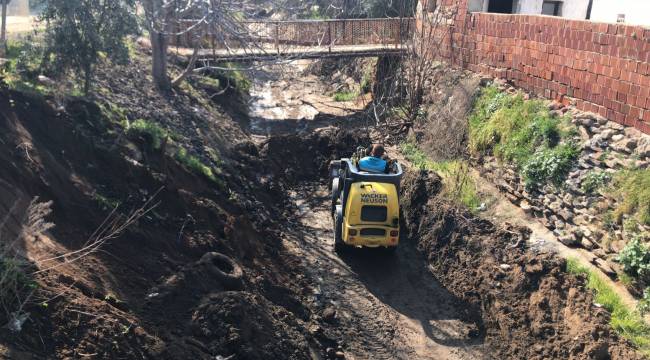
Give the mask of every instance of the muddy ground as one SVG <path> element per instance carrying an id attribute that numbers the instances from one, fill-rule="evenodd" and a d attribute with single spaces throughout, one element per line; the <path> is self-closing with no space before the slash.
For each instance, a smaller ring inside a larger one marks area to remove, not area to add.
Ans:
<path id="1" fill-rule="evenodd" d="M 242 126 L 241 112 L 227 106 L 242 106 L 241 100 L 215 99 L 198 87 L 161 95 L 154 91 L 146 74 L 146 63 L 137 61 L 133 66 L 100 71 L 99 84 L 112 91 L 99 93 L 93 101 L 77 99 L 46 99 L 2 89 L 0 99 L 0 204 L 4 215 L 17 203 L 11 222 L 19 232 L 22 215 L 33 196 L 53 202 L 51 220 L 57 227 L 41 235 L 14 244 L 36 267 L 51 269 L 32 276 L 38 286 L 23 311 L 30 314 L 20 333 L 0 328 L 0 359 L 212 359 L 220 357 L 234 359 L 518 359 L 523 358 L 636 359 L 632 346 L 615 336 L 607 324 L 607 314 L 594 306 L 583 280 L 564 274 L 563 263 L 551 255 L 526 249 L 517 229 L 502 229 L 439 201 L 440 182 L 434 174 L 411 174 L 403 184 L 404 230 L 399 251 L 393 256 L 364 249 L 335 255 L 329 213 L 327 162 L 345 155 L 374 138 L 359 118 L 330 113 L 326 128 L 307 127 L 288 133 L 281 119 L 270 118 L 261 134 Z M 117 215 L 139 207 L 155 194 L 156 208 L 96 251 L 72 262 L 69 253 L 82 248 L 111 211 L 111 203 L 120 203 Z M 146 118 L 157 122 L 174 134 L 173 141 L 157 150 L 145 139 L 128 138 L 121 122 L 101 110 L 113 104 L 129 119 Z M 174 151 L 181 146 L 214 169 L 220 181 L 216 182 L 177 162 Z M 47 263 L 42 260 L 64 255 Z"/>

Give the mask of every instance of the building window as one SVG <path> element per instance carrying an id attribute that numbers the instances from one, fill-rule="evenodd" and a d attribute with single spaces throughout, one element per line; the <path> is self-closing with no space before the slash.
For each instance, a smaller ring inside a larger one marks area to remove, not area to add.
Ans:
<path id="1" fill-rule="evenodd" d="M 562 2 L 560 1 L 545 1 L 543 2 L 542 11 L 542 15 L 559 16 L 561 16 Z"/>
<path id="2" fill-rule="evenodd" d="M 488 12 L 495 13 L 501 13 L 512 14 L 513 12 L 513 8 L 514 0 L 489 0 Z"/>

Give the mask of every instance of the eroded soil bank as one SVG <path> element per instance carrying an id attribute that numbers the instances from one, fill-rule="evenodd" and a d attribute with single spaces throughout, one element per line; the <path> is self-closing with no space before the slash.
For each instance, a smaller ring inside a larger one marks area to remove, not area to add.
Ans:
<path id="1" fill-rule="evenodd" d="M 565 273 L 566 262 L 555 254 L 527 247 L 528 229 L 501 227 L 473 216 L 467 212 L 450 206 L 436 197 L 440 186 L 438 176 L 426 172 L 410 173 L 404 182 L 404 211 L 410 236 L 417 239 L 419 248 L 427 256 L 433 274 L 449 291 L 480 311 L 484 326 L 486 344 L 494 358 L 533 359 L 637 359 L 641 358 L 627 341 L 616 335 L 608 324 L 609 313 L 594 304 L 591 292 L 585 288 L 585 280 Z"/>

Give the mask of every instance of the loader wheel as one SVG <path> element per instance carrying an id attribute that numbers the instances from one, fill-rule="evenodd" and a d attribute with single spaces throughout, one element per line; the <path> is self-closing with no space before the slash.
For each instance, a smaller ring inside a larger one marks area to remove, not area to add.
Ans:
<path id="1" fill-rule="evenodd" d="M 334 219 L 337 202 L 340 196 L 339 183 L 339 178 L 335 178 L 332 182 L 332 190 L 331 188 L 332 195 L 331 214 Z"/>
<path id="2" fill-rule="evenodd" d="M 208 272 L 208 273 L 218 280 L 229 290 L 240 290 L 243 286 L 243 271 L 240 265 L 236 263 L 233 259 L 223 254 L 215 252 L 208 252 L 202 256 L 198 263 L 204 266 Z"/>
<path id="3" fill-rule="evenodd" d="M 337 213 L 334 218 L 334 248 L 335 252 L 339 253 L 345 250 L 347 247 L 342 238 L 342 232 L 343 220 Z"/>

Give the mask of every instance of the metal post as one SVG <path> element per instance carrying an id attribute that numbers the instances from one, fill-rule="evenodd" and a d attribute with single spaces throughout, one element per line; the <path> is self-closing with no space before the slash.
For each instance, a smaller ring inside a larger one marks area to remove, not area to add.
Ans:
<path id="1" fill-rule="evenodd" d="M 332 35 L 332 21 L 328 22 L 328 28 L 329 46 L 329 53 L 333 52 L 332 51 L 333 42 L 334 42 Z"/>
<path id="2" fill-rule="evenodd" d="M 276 52 L 279 56 L 280 51 L 279 42 L 279 22 L 274 22 L 275 30 L 275 35 L 274 33 L 275 40 L 275 44 Z"/>
<path id="3" fill-rule="evenodd" d="M 402 21 L 400 18 L 399 22 L 398 31 L 398 40 L 396 44 L 396 49 L 401 45 L 402 41 Z"/>

